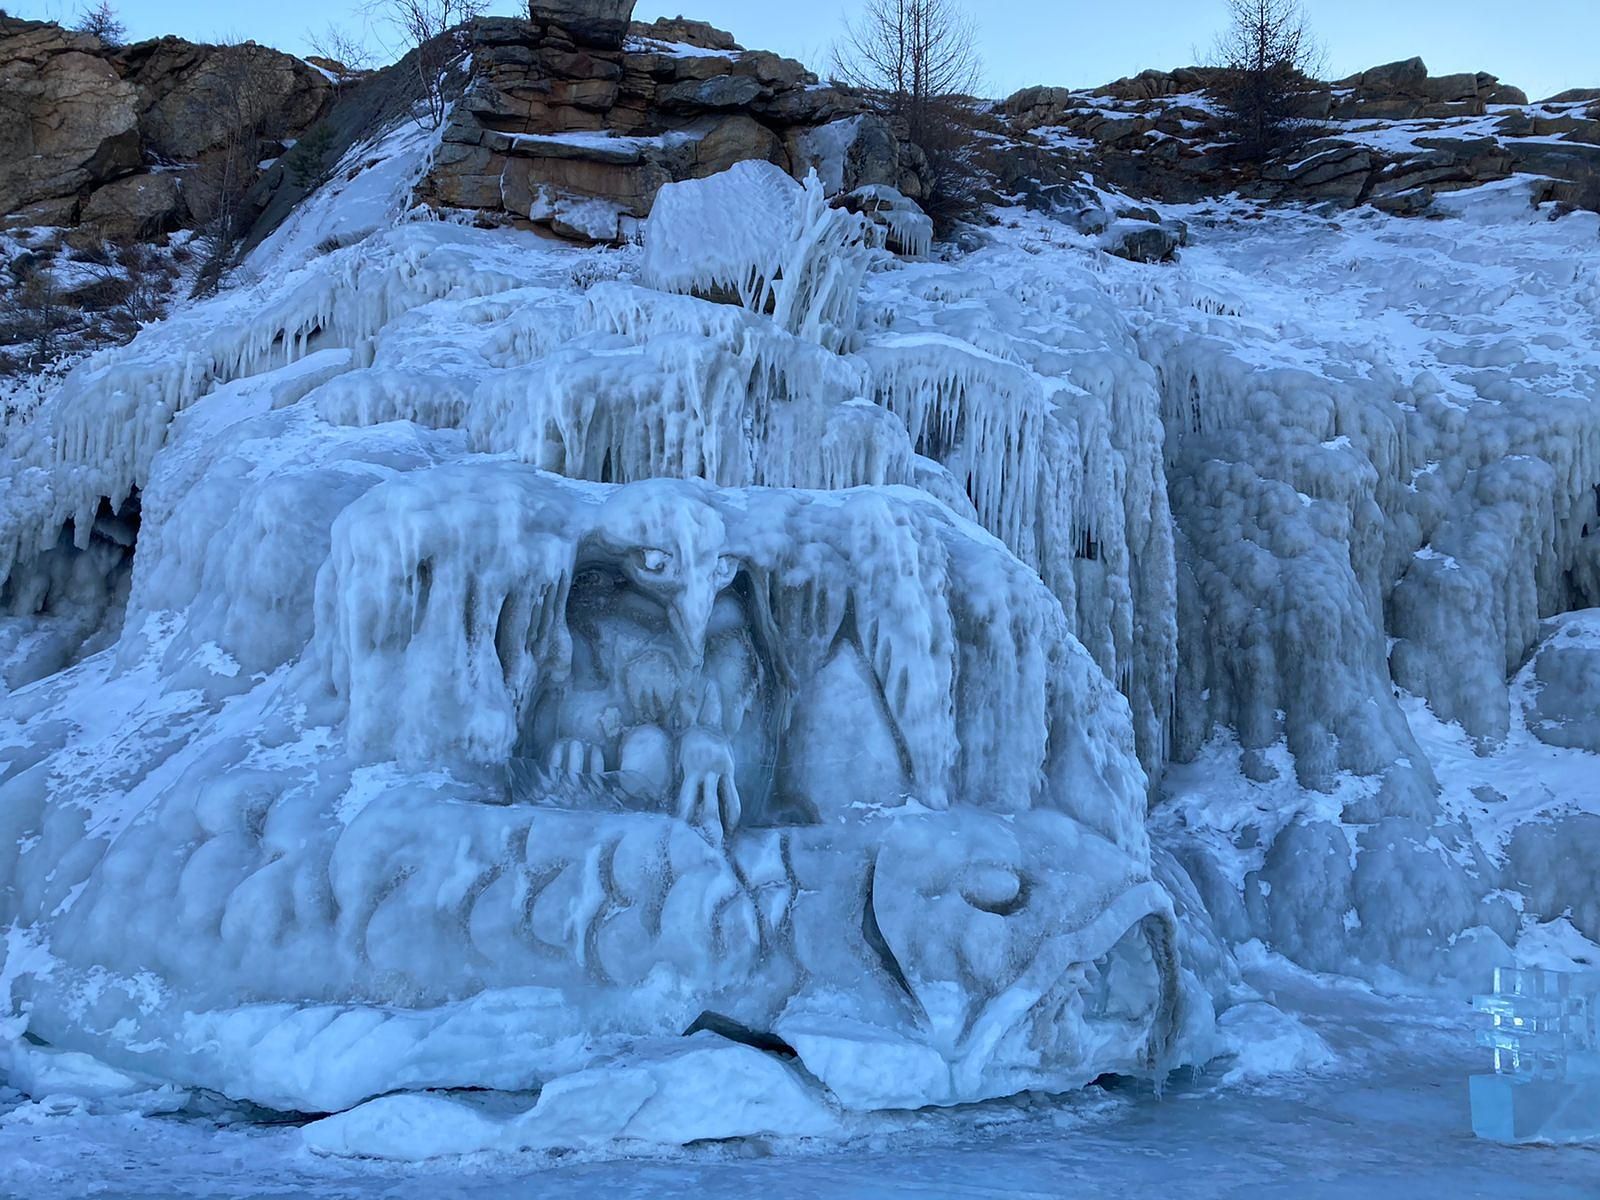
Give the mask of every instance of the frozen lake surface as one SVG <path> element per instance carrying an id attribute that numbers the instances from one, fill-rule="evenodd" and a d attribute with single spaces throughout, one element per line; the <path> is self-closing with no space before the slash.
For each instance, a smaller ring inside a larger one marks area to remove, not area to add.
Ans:
<path id="1" fill-rule="evenodd" d="M 1563 1200 L 1600 1196 L 1600 1148 L 1498 1146 L 1476 1140 L 1470 1132 L 1466 1076 L 1486 1065 L 1472 1041 L 1475 1020 L 1465 1000 L 1381 998 L 1360 986 L 1273 967 L 1250 980 L 1315 1029 L 1336 1053 L 1338 1065 L 1327 1071 L 1229 1088 L 1206 1078 L 1168 1091 L 1164 1097 L 1099 1089 L 1068 1097 L 918 1116 L 903 1132 L 866 1138 L 839 1148 L 737 1143 L 694 1148 L 674 1156 L 602 1161 L 532 1155 L 469 1158 L 413 1167 L 319 1159 L 303 1149 L 295 1128 L 224 1129 L 181 1118 L 47 1116 L 35 1105 L 0 1115 L 0 1194 L 21 1197 L 382 1197 L 404 1200 L 504 1197 L 829 1197 L 1083 1197 L 1158 1194 L 1168 1198 L 1386 1196 Z"/>

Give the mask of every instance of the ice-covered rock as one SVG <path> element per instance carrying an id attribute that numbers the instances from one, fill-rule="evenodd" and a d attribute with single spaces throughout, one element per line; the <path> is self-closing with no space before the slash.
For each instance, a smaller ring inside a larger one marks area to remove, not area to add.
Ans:
<path id="1" fill-rule="evenodd" d="M 1512 252 L 1441 200 L 1451 239 L 1374 232 L 1367 309 L 1347 315 L 1348 244 L 1311 217 L 1281 218 L 1293 265 L 1259 263 L 1207 223 L 1177 267 L 1126 264 L 1046 218 L 1007 212 L 984 244 L 946 262 L 895 256 L 927 248 L 920 214 L 884 189 L 829 200 L 824 184 L 748 163 L 724 175 L 664 188 L 643 246 L 606 264 L 514 231 L 408 223 L 196 307 L 75 371 L 32 420 L 7 428 L 0 493 L 8 688 L 0 708 L 0 975 L 16 1038 L 107 1076 L 338 1116 L 306 1134 L 325 1153 L 389 1155 L 836 1130 L 862 1110 L 963 1103 L 1238 1054 L 1237 1070 L 1318 1062 L 1319 1048 L 1247 993 L 1229 947 L 1254 937 L 1314 968 L 1430 976 L 1507 961 L 1522 911 L 1592 929 L 1582 865 L 1552 869 L 1545 800 L 1493 800 L 1462 762 L 1558 751 L 1535 737 L 1582 737 L 1587 662 L 1556 636 L 1509 685 L 1555 614 L 1595 604 L 1598 365 L 1565 333 L 1592 320 L 1592 261 L 1566 230 L 1519 225 L 1513 252 L 1569 272 L 1542 285 L 1561 317 L 1533 339 L 1533 300 L 1482 267 Z M 1324 324 L 1281 319 L 1282 269 Z"/>
<path id="2" fill-rule="evenodd" d="M 1556 620 L 1531 662 L 1534 690 L 1524 714 L 1529 731 L 1541 741 L 1553 746 L 1585 750 L 1600 756 L 1600 632 L 1600 613 L 1592 610 Z"/>
<path id="3" fill-rule="evenodd" d="M 671 184 L 661 190 L 652 209 L 646 237 L 643 273 L 645 280 L 661 290 L 734 299 L 748 309 L 766 315 L 787 332 L 836 348 L 853 334 L 860 283 L 867 266 L 865 220 L 830 204 L 815 171 L 801 185 L 770 162 L 744 161 L 709 179 Z"/>
<path id="4" fill-rule="evenodd" d="M 572 256 L 523 235 L 413 224 L 203 306 L 78 371 L 13 451 L 22 486 L 6 496 L 17 610 L 45 610 L 76 577 L 37 547 L 69 526 L 106 615 L 102 638 L 67 647 L 8 706 L 0 740 L 0 921 L 16 932 L 1 971 L 30 1038 L 128 1074 L 295 1111 L 337 1112 L 390 1093 L 466 1087 L 541 1093 L 524 1121 L 461 1117 L 462 1139 L 503 1146 L 830 1130 L 840 1110 L 957 1102 L 1078 1086 L 1108 1071 L 1153 1076 L 1204 1048 L 1211 1003 L 1180 958 L 1172 898 L 1152 876 L 1140 751 L 1158 747 L 1172 631 L 1150 599 L 1171 577 L 1153 386 L 1134 359 L 1112 366 L 1076 331 L 1035 345 L 1000 310 L 939 330 L 942 295 L 1000 296 L 949 270 L 928 273 L 897 313 L 872 288 L 873 320 L 858 316 L 867 269 L 902 270 L 819 188 L 749 171 L 665 198 L 643 276 L 575 291 Z M 709 274 L 694 249 L 727 188 L 770 188 L 788 224 L 753 228 Z M 332 1152 L 363 1152 L 446 1102 L 386 1098 L 312 1135 Z M 710 1070 L 746 1079 L 697 1117 L 684 1098 Z M 707 279 L 745 287 L 739 306 L 700 296 Z M 139 497 L 137 525 L 101 509 Z"/>

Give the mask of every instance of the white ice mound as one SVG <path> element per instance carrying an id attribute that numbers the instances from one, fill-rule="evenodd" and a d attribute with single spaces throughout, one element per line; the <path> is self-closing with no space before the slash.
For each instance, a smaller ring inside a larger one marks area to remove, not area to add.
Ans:
<path id="1" fill-rule="evenodd" d="M 127 671 L 99 657 L 52 679 L 35 699 L 67 722 L 79 688 L 117 699 L 115 792 L 71 790 L 63 778 L 93 734 L 62 732 L 4 784 L 9 921 L 49 942 L 48 963 L 7 962 L 12 991 L 36 1037 L 145 1075 L 293 1109 L 332 1110 L 399 1087 L 536 1087 L 627 1038 L 677 1036 L 701 1019 L 782 1039 L 845 1106 L 959 1102 L 1031 1088 L 1074 1087 L 1105 1071 L 1155 1071 L 1170 1059 L 1181 999 L 1169 900 L 1148 875 L 1143 776 L 1133 755 L 1126 706 L 1068 634 L 1057 602 L 1004 548 L 915 492 L 726 492 L 688 483 L 578 485 L 518 464 L 469 461 L 380 482 L 334 521 L 332 552 L 318 582 L 316 651 L 298 667 L 250 679 L 170 640 Z M 175 708 L 177 680 L 199 690 Z"/>
<path id="2" fill-rule="evenodd" d="M 867 266 L 867 224 L 862 217 L 831 205 L 814 171 L 801 186 L 777 165 L 747 160 L 709 179 L 669 184 L 657 195 L 646 231 L 644 267 L 645 281 L 663 290 L 729 298 L 758 313 L 770 314 L 779 327 L 810 340 L 836 347 L 853 332 L 860 283 Z"/>
<path id="3" fill-rule="evenodd" d="M 477 1152 L 602 1146 L 622 1139 L 635 1145 L 675 1146 L 703 1140 L 759 1136 L 815 1137 L 843 1132 L 843 1123 L 796 1069 L 781 1058 L 703 1030 L 685 1038 L 631 1047 L 626 1055 L 563 1078 L 542 1090 L 535 1105 L 523 1110 L 472 1103 L 472 1097 L 406 1094 L 386 1096 L 306 1127 L 303 1139 L 313 1151 L 329 1155 L 413 1161 Z"/>
<path id="4" fill-rule="evenodd" d="M 1525 700 L 1525 717 L 1528 730 L 1541 741 L 1552 746 L 1586 750 L 1600 756 L 1600 631 L 1600 609 L 1569 614 L 1551 623 L 1544 640 L 1530 662 L 1532 690 Z"/>

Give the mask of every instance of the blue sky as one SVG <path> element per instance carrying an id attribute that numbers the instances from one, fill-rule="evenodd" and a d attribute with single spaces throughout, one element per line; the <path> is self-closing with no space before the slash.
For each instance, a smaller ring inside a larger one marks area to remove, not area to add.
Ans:
<path id="1" fill-rule="evenodd" d="M 1526 8 L 1506 0 L 1306 0 L 1310 17 L 1327 49 L 1329 72 L 1337 77 L 1392 59 L 1421 55 L 1436 74 L 1489 69 L 1538 98 L 1571 87 L 1600 85 L 1600 0 L 1543 0 Z M 1219 0 L 965 0 L 980 27 L 988 90 L 998 96 L 1032 83 L 1090 86 L 1146 68 L 1188 64 L 1212 41 L 1226 5 Z M 194 0 L 123 0 L 116 5 L 133 38 L 175 33 L 197 40 L 239 36 L 304 53 L 309 32 L 335 21 L 360 30 L 359 4 L 346 0 L 277 0 L 267 5 L 199 3 Z M 774 50 L 822 65 L 843 21 L 860 0 L 639 0 L 637 15 L 646 19 L 683 12 L 731 30 L 748 46 Z M 27 17 L 71 18 L 83 5 L 82 0 L 0 0 L 9 11 Z M 517 4 L 502 0 L 493 11 L 516 12 Z"/>

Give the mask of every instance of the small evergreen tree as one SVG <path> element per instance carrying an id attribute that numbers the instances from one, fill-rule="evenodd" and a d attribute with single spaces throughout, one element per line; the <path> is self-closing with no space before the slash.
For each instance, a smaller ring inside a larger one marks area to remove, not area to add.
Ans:
<path id="1" fill-rule="evenodd" d="M 325 122 L 319 122 L 299 140 L 286 157 L 285 168 L 290 181 L 298 188 L 308 192 L 316 189 L 327 177 L 330 166 L 327 160 L 334 141 L 334 130 Z"/>
<path id="2" fill-rule="evenodd" d="M 96 36 L 108 47 L 119 47 L 124 43 L 126 29 L 108 0 L 102 0 L 97 6 L 83 10 L 76 27 L 78 31 Z"/>

